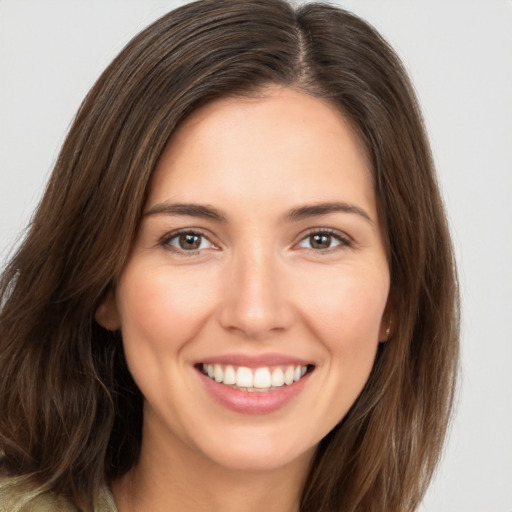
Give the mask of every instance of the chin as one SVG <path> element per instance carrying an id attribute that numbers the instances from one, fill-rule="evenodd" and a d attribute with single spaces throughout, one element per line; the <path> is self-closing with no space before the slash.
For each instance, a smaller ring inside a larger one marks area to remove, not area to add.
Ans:
<path id="1" fill-rule="evenodd" d="M 203 447 L 201 451 L 218 466 L 230 471 L 257 472 L 265 472 L 277 470 L 293 464 L 308 465 L 316 449 L 316 444 L 306 443 L 299 443 L 294 439 L 290 439 L 290 436 L 268 437 L 256 431 L 252 434 L 248 433 L 225 437 L 225 442 L 217 442 L 212 445 Z"/>

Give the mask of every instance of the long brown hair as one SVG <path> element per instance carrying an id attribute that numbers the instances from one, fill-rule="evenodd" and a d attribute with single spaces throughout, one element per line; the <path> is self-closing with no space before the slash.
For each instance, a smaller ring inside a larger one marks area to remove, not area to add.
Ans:
<path id="1" fill-rule="evenodd" d="M 160 155 L 179 122 L 197 107 L 215 98 L 230 95 L 250 95 L 269 84 L 285 85 L 328 100 L 344 112 L 365 144 L 372 165 L 377 201 L 387 246 L 391 276 L 390 309 L 393 320 L 390 340 L 380 346 L 370 379 L 350 411 L 319 446 L 301 497 L 302 512 L 411 511 L 418 506 L 438 460 L 452 405 L 458 358 L 458 298 L 454 259 L 427 138 L 412 87 L 396 54 L 370 25 L 350 13 L 328 5 L 310 4 L 295 9 L 283 0 L 201 0 L 173 10 L 135 37 L 100 77 L 80 107 L 24 241 L 2 275 L 0 286 L 0 448 L 4 473 L 29 478 L 42 488 L 66 496 L 78 509 L 91 511 L 100 486 L 129 470 L 137 461 L 141 440 L 142 398 L 125 365 L 120 334 L 107 331 L 94 322 L 95 310 L 120 273 L 131 248 L 145 201 L 148 184 Z"/>

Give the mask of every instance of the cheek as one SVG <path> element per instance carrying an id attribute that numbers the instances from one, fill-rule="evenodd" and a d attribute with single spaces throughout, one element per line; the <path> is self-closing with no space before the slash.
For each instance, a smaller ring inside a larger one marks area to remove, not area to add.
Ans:
<path id="1" fill-rule="evenodd" d="M 349 272 L 341 272 L 322 283 L 318 278 L 316 282 L 317 286 L 308 286 L 309 293 L 303 295 L 305 303 L 303 310 L 308 311 L 307 318 L 310 329 L 329 354 L 329 364 L 340 372 L 339 377 L 354 383 L 355 387 L 362 387 L 372 368 L 378 344 L 380 327 L 389 292 L 389 279 L 387 271 L 379 272 L 369 269 L 353 270 Z"/>
<path id="2" fill-rule="evenodd" d="M 320 363 L 317 374 L 322 392 L 316 395 L 314 408 L 310 413 L 310 418 L 317 418 L 325 434 L 331 430 L 347 413 L 356 400 L 367 382 L 374 363 L 378 345 L 380 324 L 386 305 L 389 288 L 389 277 L 387 266 L 375 264 L 358 268 L 354 265 L 339 268 L 323 279 L 320 272 L 315 275 L 311 273 L 304 282 L 304 291 L 301 295 L 303 316 L 310 332 L 322 348 L 323 357 L 319 358 Z"/>
<path id="3" fill-rule="evenodd" d="M 323 282 L 318 279 L 304 288 L 308 291 L 303 295 L 307 310 L 311 311 L 310 319 L 313 323 L 330 337 L 340 337 L 341 335 L 364 336 L 372 333 L 378 336 L 381 319 L 386 305 L 389 288 L 389 280 L 386 273 L 368 272 L 363 271 L 354 271 L 335 273 Z"/>
<path id="4" fill-rule="evenodd" d="M 209 278 L 199 272 L 194 275 L 176 272 L 170 272 L 164 267 L 158 268 L 127 268 L 119 284 L 116 301 L 127 352 L 132 344 L 137 344 L 137 350 L 142 350 L 145 345 L 151 350 L 167 350 L 171 347 L 177 349 L 199 330 L 212 304 L 211 289 L 203 285 Z"/>

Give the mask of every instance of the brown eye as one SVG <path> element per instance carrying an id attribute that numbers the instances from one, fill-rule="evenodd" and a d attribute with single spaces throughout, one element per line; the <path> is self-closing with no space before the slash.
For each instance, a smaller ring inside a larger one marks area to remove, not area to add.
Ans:
<path id="1" fill-rule="evenodd" d="M 198 232 L 190 231 L 177 232 L 179 233 L 169 235 L 162 240 L 162 245 L 176 252 L 189 252 L 200 251 L 204 249 L 208 249 L 213 247 L 213 245 L 206 236 Z"/>
<path id="2" fill-rule="evenodd" d="M 318 251 L 327 251 L 339 246 L 347 246 L 351 244 L 342 234 L 332 233 L 328 231 L 319 231 L 311 233 L 302 239 L 298 245 L 302 248 L 315 250 Z"/>
<path id="3" fill-rule="evenodd" d="M 327 234 L 314 234 L 309 237 L 310 245 L 313 249 L 326 249 L 330 248 L 332 240 L 331 235 Z"/>
<path id="4" fill-rule="evenodd" d="M 181 249 L 186 250 L 197 250 L 201 246 L 202 236 L 196 234 L 190 233 L 179 234 L 178 240 L 178 244 Z"/>

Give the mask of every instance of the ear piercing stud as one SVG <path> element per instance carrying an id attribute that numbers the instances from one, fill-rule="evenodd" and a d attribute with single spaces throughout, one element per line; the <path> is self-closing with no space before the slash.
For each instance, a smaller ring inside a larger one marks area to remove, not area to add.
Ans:
<path id="1" fill-rule="evenodd" d="M 386 332 L 386 336 L 389 338 L 391 330 L 392 321 L 390 320 L 389 319 L 388 325 L 385 332 Z"/>

